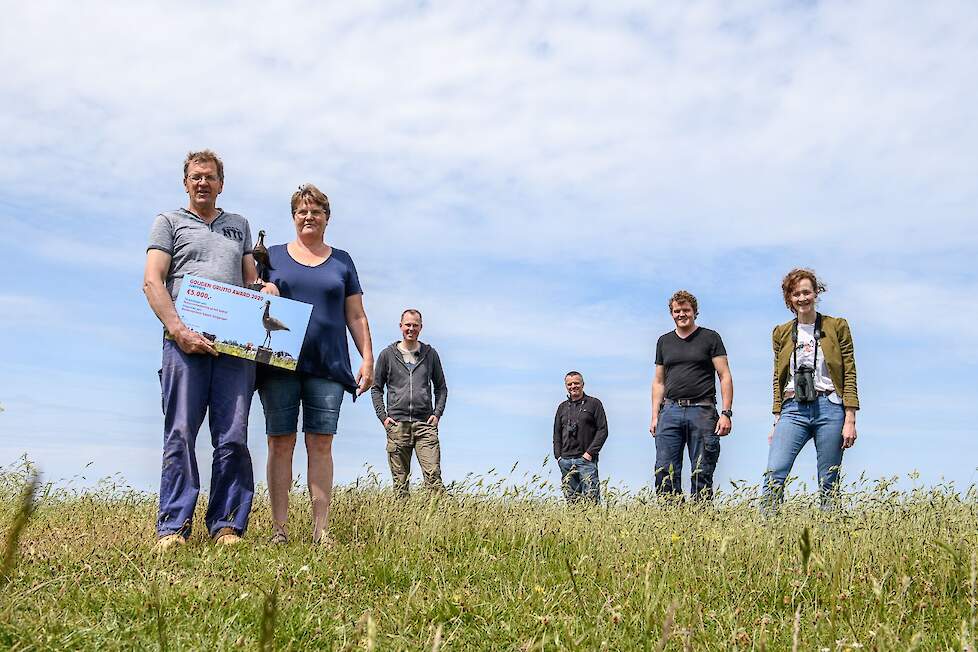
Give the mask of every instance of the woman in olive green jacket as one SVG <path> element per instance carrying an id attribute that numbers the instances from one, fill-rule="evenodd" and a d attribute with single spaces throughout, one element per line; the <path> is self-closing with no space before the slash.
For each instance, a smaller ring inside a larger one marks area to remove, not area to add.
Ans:
<path id="1" fill-rule="evenodd" d="M 844 449 L 851 447 L 856 441 L 856 412 L 859 408 L 853 343 L 847 320 L 816 313 L 816 301 L 825 288 L 810 269 L 794 269 L 783 278 L 782 289 L 786 306 L 795 314 L 795 318 L 774 328 L 772 336 L 774 355 L 773 394 L 774 426 L 769 436 L 770 447 L 764 487 L 765 507 L 773 507 L 783 499 L 784 484 L 796 458 L 809 439 L 815 440 L 819 484 L 824 508 L 837 485 Z"/>

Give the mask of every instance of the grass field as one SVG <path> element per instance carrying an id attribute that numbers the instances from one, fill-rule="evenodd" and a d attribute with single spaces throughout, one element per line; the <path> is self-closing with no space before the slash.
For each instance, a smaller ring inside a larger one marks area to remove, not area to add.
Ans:
<path id="1" fill-rule="evenodd" d="M 658 504 L 644 496 L 612 496 L 599 508 L 568 508 L 545 495 L 550 489 L 536 480 L 509 491 L 497 476 L 472 479 L 445 498 L 416 497 L 400 502 L 373 480 L 336 490 L 332 520 L 333 549 L 317 549 L 308 544 L 307 501 L 297 494 L 292 514 L 293 543 L 277 548 L 265 542 L 271 521 L 266 498 L 257 499 L 250 532 L 241 546 L 220 550 L 203 539 L 200 521 L 188 546 L 160 559 L 152 553 L 154 497 L 109 486 L 86 493 L 67 493 L 40 486 L 34 511 L 16 539 L 23 471 L 0 474 L 0 524 L 7 535 L 7 559 L 0 582 L 0 648 L 18 650 L 226 649 L 521 650 L 921 650 L 970 649 L 975 632 L 978 496 L 973 489 L 962 496 L 948 486 L 900 494 L 886 481 L 871 482 L 846 497 L 847 508 L 822 516 L 804 499 L 790 501 L 781 515 L 768 521 L 757 516 L 751 488 L 721 498 L 715 506 Z"/>

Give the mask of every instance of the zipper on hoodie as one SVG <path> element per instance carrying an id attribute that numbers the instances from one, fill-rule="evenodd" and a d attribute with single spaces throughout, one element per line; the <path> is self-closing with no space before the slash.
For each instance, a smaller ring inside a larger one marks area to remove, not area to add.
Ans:
<path id="1" fill-rule="evenodd" d="M 421 349 L 419 346 L 418 353 L 418 360 L 413 369 L 406 364 L 403 360 L 403 357 L 398 349 L 395 351 L 397 358 L 406 368 L 409 374 L 409 421 L 413 421 L 413 375 L 414 371 L 420 364 L 422 360 L 421 355 Z M 394 344 L 396 350 L 396 344 L 395 345 Z"/>
<path id="2" fill-rule="evenodd" d="M 420 365 L 422 361 L 422 350 L 420 345 L 417 354 L 417 361 L 414 366 L 414 368 L 408 368 L 409 374 L 409 417 L 413 422 L 413 373 Z"/>

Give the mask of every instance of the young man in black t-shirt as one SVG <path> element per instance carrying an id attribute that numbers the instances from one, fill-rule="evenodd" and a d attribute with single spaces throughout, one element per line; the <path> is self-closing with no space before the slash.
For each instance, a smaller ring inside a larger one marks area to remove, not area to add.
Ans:
<path id="1" fill-rule="evenodd" d="M 715 331 L 697 326 L 698 306 L 696 297 L 682 289 L 670 297 L 669 308 L 677 328 L 659 337 L 656 348 L 654 380 L 652 386 L 652 416 L 650 430 L 656 442 L 655 491 L 660 494 L 681 494 L 682 448 L 687 447 L 692 468 L 691 493 L 694 498 L 713 498 L 713 474 L 720 454 L 720 439 L 731 431 L 733 384 L 725 349 L 720 335 Z M 717 413 L 714 374 L 719 378 L 724 411 Z"/>

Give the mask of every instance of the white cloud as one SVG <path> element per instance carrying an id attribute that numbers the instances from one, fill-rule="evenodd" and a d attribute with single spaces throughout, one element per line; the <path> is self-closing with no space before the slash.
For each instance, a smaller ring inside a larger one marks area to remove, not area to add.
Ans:
<path id="1" fill-rule="evenodd" d="M 582 240 L 595 244 L 594 258 L 607 259 L 613 251 L 632 256 L 664 243 L 687 242 L 689 223 L 715 235 L 702 238 L 711 248 L 792 242 L 794 236 L 780 226 L 785 219 L 818 219 L 827 242 L 874 236 L 867 246 L 891 245 L 936 195 L 945 203 L 975 199 L 968 172 L 977 162 L 978 142 L 971 118 L 976 101 L 972 4 L 895 12 L 882 2 L 859 5 L 656 5 L 656 9 L 583 6 L 561 10 L 530 6 L 477 11 L 470 7 L 408 8 L 392 16 L 386 5 L 323 8 L 294 2 L 272 12 L 256 2 L 229 13 L 223 6 L 177 11 L 168 6 L 106 4 L 99 8 L 32 3 L 15 9 L 4 34 L 5 94 L 21 100 L 5 109 L 9 151 L 25 164 L 0 166 L 0 182 L 23 193 L 40 193 L 51 174 L 88 207 L 104 202 L 111 211 L 121 211 L 127 182 L 168 175 L 188 147 L 210 142 L 227 156 L 230 193 L 284 194 L 301 179 L 321 178 L 361 210 L 377 209 L 395 197 L 398 213 L 463 250 L 483 245 L 501 248 L 518 234 L 525 258 L 560 257 Z M 971 241 L 972 209 L 942 214 L 943 228 Z M 53 50 L 47 57 L 34 55 L 29 43 L 41 35 Z M 890 228 L 880 234 L 883 208 Z M 346 197 L 354 182 L 362 196 Z"/>

